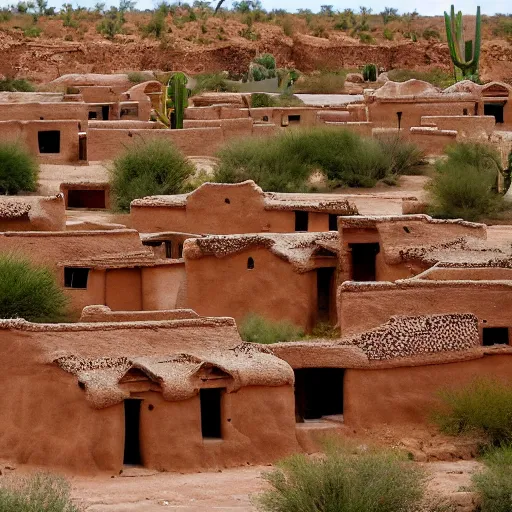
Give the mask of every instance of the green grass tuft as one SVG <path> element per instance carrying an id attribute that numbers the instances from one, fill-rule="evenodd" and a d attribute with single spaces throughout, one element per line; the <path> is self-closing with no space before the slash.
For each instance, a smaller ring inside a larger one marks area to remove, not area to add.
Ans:
<path id="1" fill-rule="evenodd" d="M 23 318 L 29 321 L 38 322 L 56 322 L 65 320 L 67 312 L 67 299 L 62 289 L 57 283 L 55 276 L 48 268 L 36 265 L 23 258 L 13 254 L 0 254 L 0 318 Z"/>
<path id="2" fill-rule="evenodd" d="M 168 140 L 154 140 L 150 142 L 135 144 L 114 160 L 111 176 L 111 185 L 115 208 L 120 211 L 129 211 L 131 201 L 137 198 L 153 195 L 160 195 L 175 194 L 183 192 L 187 179 L 194 174 L 194 167 L 178 149 Z"/>
<path id="3" fill-rule="evenodd" d="M 24 146 L 17 142 L 0 142 L 0 194 L 7 194 L 14 195 L 21 191 L 35 191 L 37 187 L 37 180 L 39 168 L 35 159 Z"/>
<path id="4" fill-rule="evenodd" d="M 298 326 L 286 321 L 271 321 L 255 314 L 249 314 L 240 325 L 240 335 L 244 341 L 263 344 L 268 344 L 298 340 L 304 337 L 304 332 Z"/>

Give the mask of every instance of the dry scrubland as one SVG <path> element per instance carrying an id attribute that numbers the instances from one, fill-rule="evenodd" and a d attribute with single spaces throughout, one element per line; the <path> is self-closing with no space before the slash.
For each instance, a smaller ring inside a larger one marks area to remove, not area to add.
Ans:
<path id="1" fill-rule="evenodd" d="M 392 8 L 379 14 L 365 8 L 337 12 L 332 6 L 323 6 L 319 15 L 305 9 L 293 15 L 282 10 L 265 11 L 255 2 L 241 1 L 230 10 L 220 9 L 216 15 L 206 2 L 177 5 L 162 4 L 153 11 L 133 11 L 133 3 L 125 1 L 118 7 L 107 10 L 103 4 L 89 10 L 68 4 L 55 12 L 41 3 L 37 6 L 21 2 L 11 10 L 0 11 L 0 41 L 3 51 L 0 73 L 10 77 L 25 77 L 38 82 L 48 81 L 66 73 L 81 72 L 118 72 L 145 69 L 180 70 L 193 74 L 228 70 L 234 78 L 246 71 L 250 61 L 257 52 L 269 52 L 276 55 L 278 67 L 293 67 L 305 72 L 321 70 L 358 69 L 368 62 L 375 62 L 384 69 L 413 69 L 419 72 L 450 72 L 450 62 L 444 31 L 443 16 L 423 17 L 414 12 L 398 16 Z M 499 79 L 512 82 L 512 19 L 507 15 L 483 16 L 483 41 L 481 75 L 483 79 Z M 475 16 L 466 16 L 469 27 Z"/>

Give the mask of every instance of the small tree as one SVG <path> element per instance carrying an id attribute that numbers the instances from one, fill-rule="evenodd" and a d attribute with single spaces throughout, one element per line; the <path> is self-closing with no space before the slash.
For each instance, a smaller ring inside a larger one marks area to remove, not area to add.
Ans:
<path id="1" fill-rule="evenodd" d="M 117 34 L 122 32 L 122 28 L 125 22 L 124 17 L 124 12 L 119 9 L 115 7 L 111 7 L 106 13 L 105 11 L 104 17 L 101 21 L 97 26 L 97 31 L 102 34 L 108 39 L 112 40 Z"/>
<path id="2" fill-rule="evenodd" d="M 168 140 L 154 140 L 150 142 L 137 144 L 127 150 L 114 161 L 111 179 L 111 184 L 115 207 L 122 211 L 129 211 L 131 200 L 151 195 L 160 195 L 175 194 L 183 192 L 186 181 L 194 172 L 194 167 L 178 149 Z"/>
<path id="3" fill-rule="evenodd" d="M 16 142 L 0 142 L 0 194 L 15 194 L 21 191 L 35 191 L 37 187 L 38 166 L 34 158 L 25 147 Z"/>
<path id="4" fill-rule="evenodd" d="M 57 283 L 55 276 L 48 268 L 33 264 L 22 257 L 12 254 L 0 254 L 0 318 L 22 318 L 35 322 L 51 322 L 64 320 L 66 315 L 67 300 L 62 290 Z"/>

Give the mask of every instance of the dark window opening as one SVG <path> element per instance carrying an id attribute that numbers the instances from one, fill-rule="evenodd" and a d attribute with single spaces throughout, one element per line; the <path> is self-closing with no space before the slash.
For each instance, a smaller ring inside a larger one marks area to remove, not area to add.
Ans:
<path id="1" fill-rule="evenodd" d="M 328 218 L 329 226 L 329 231 L 338 231 L 338 227 L 337 223 L 338 215 L 334 214 L 329 214 L 329 220 Z"/>
<path id="2" fill-rule="evenodd" d="M 308 231 L 308 229 L 309 213 L 304 211 L 295 211 L 295 231 Z"/>
<path id="3" fill-rule="evenodd" d="M 64 270 L 64 286 L 67 288 L 86 289 L 88 280 L 89 268 L 65 267 Z"/>
<path id="4" fill-rule="evenodd" d="M 294 370 L 295 376 L 295 396 L 296 422 L 319 419 L 324 416 L 343 415 L 343 391 L 344 369 L 336 368 L 307 368 Z"/>
<path id="5" fill-rule="evenodd" d="M 400 111 L 400 112 L 395 113 L 397 114 L 398 126 L 398 127 L 399 132 L 401 128 L 401 123 L 403 112 Z"/>
<path id="6" fill-rule="evenodd" d="M 463 115 L 466 116 L 468 115 L 468 110 L 469 109 L 465 108 L 463 110 Z"/>
<path id="7" fill-rule="evenodd" d="M 109 120 L 110 107 L 107 105 L 108 106 L 103 106 L 101 107 L 102 117 L 103 120 Z"/>
<path id="8" fill-rule="evenodd" d="M 61 133 L 57 130 L 53 130 L 49 131 L 38 131 L 38 144 L 40 153 L 60 153 L 60 137 Z"/>
<path id="9" fill-rule="evenodd" d="M 352 275 L 351 279 L 354 281 L 376 281 L 376 256 L 380 249 L 378 243 L 355 243 L 350 245 L 352 256 Z"/>
<path id="10" fill-rule="evenodd" d="M 333 291 L 334 269 L 332 266 L 327 268 L 321 268 L 317 269 L 317 322 L 326 322 L 330 321 L 332 289 Z"/>
<path id="11" fill-rule="evenodd" d="M 409 234 L 410 233 L 410 229 L 406 226 L 403 226 L 403 230 L 407 233 Z"/>
<path id="12" fill-rule="evenodd" d="M 106 208 L 105 190 L 69 190 L 67 200 L 67 208 L 81 208 L 102 209 Z"/>
<path id="13" fill-rule="evenodd" d="M 251 257 L 249 257 L 247 261 L 247 269 L 254 269 L 254 259 Z"/>
<path id="14" fill-rule="evenodd" d="M 263 116 L 262 120 L 265 122 L 268 122 L 269 119 L 268 116 Z"/>
<path id="15" fill-rule="evenodd" d="M 84 136 L 80 136 L 79 139 L 79 160 L 83 161 L 87 160 L 87 138 Z"/>
<path id="16" fill-rule="evenodd" d="M 484 103 L 484 115 L 489 116 L 494 116 L 497 124 L 500 124 L 504 122 L 504 104 L 500 103 Z"/>
<path id="17" fill-rule="evenodd" d="M 124 402 L 125 426 L 125 433 L 124 454 L 123 463 L 127 465 L 142 465 L 142 460 L 140 450 L 140 412 L 141 400 L 137 399 L 126 399 Z"/>
<path id="18" fill-rule="evenodd" d="M 224 200 L 226 204 L 230 204 L 230 199 L 229 198 L 225 198 L 225 200 Z"/>
<path id="19" fill-rule="evenodd" d="M 201 430 L 203 438 L 214 438 L 218 439 L 222 438 L 221 425 L 221 398 L 224 388 L 213 388 L 209 389 L 200 389 Z"/>
<path id="20" fill-rule="evenodd" d="M 97 112 L 95 111 L 89 111 L 88 115 L 88 119 L 90 120 L 97 119 Z"/>
<path id="21" fill-rule="evenodd" d="M 484 327 L 482 335 L 482 344 L 485 346 L 490 346 L 500 344 L 509 344 L 509 331 L 508 327 Z"/>
<path id="22" fill-rule="evenodd" d="M 293 122 L 297 123 L 300 122 L 301 118 L 301 116 L 299 115 L 289 115 L 288 118 L 289 123 Z"/>
<path id="23" fill-rule="evenodd" d="M 165 254 L 166 258 L 172 258 L 172 241 L 165 241 Z"/>
<path id="24" fill-rule="evenodd" d="M 178 258 L 182 258 L 183 256 L 183 243 L 180 243 L 178 246 Z"/>

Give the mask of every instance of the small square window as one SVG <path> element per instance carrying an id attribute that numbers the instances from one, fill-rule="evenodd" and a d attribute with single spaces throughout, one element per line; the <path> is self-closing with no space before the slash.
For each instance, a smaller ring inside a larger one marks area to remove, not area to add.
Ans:
<path id="1" fill-rule="evenodd" d="M 67 288 L 86 289 L 88 280 L 89 268 L 64 267 L 64 286 Z"/>
<path id="2" fill-rule="evenodd" d="M 509 331 L 508 327 L 484 327 L 482 334 L 482 343 L 484 346 L 503 345 L 509 343 Z"/>
<path id="3" fill-rule="evenodd" d="M 38 140 L 39 152 L 43 154 L 47 154 L 49 153 L 56 154 L 60 153 L 60 137 L 61 133 L 57 130 L 52 130 L 48 131 L 38 131 Z"/>

